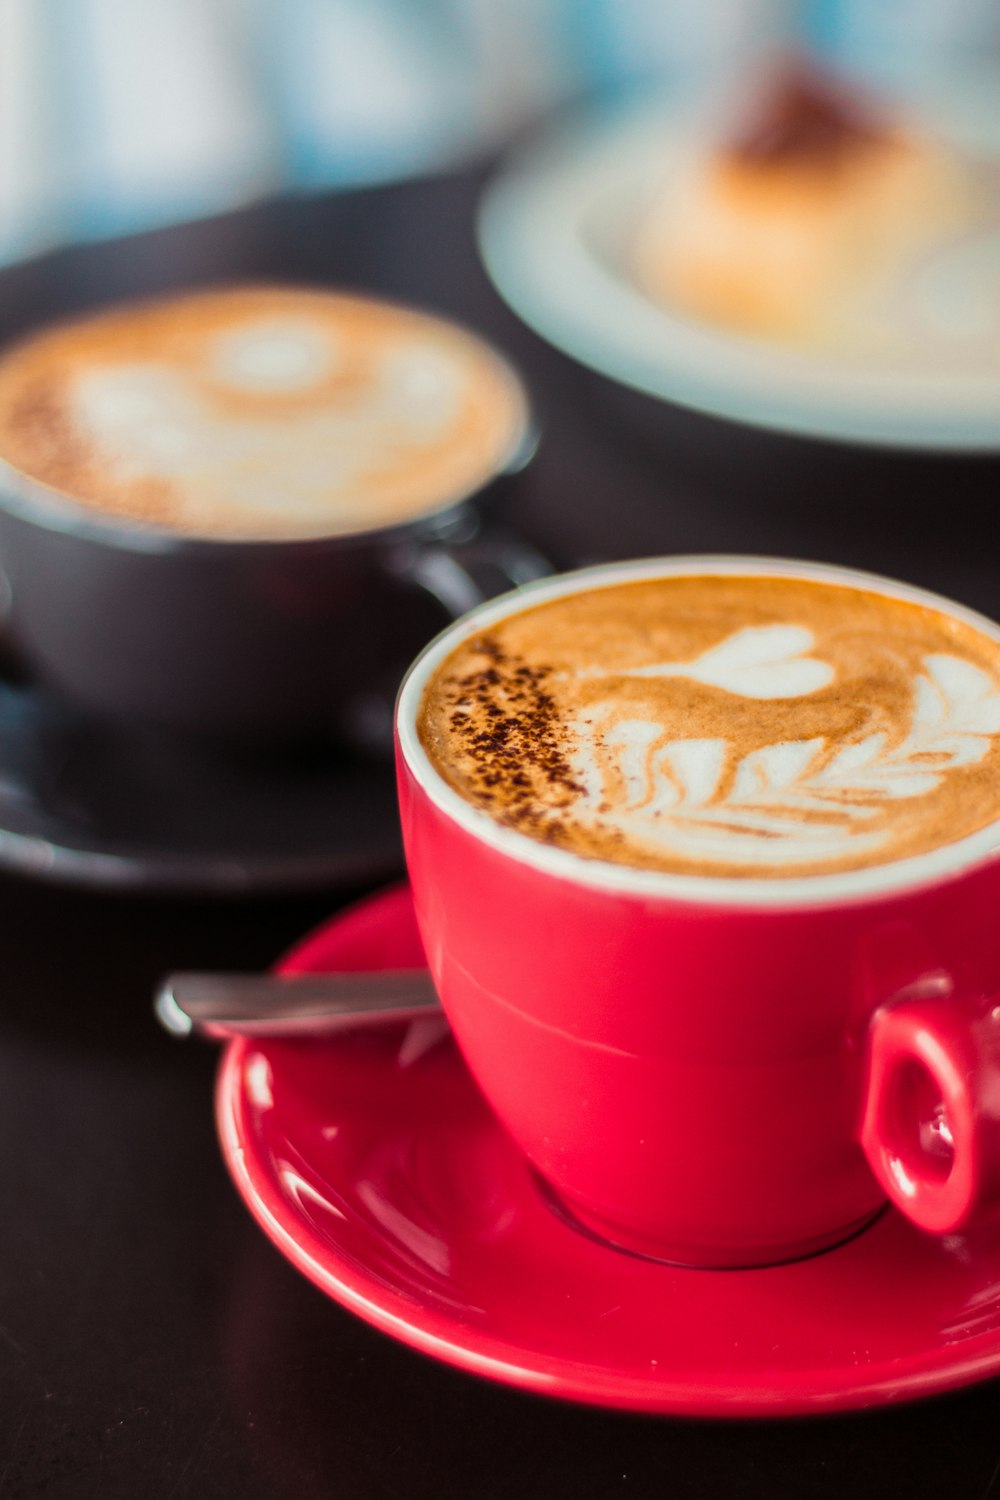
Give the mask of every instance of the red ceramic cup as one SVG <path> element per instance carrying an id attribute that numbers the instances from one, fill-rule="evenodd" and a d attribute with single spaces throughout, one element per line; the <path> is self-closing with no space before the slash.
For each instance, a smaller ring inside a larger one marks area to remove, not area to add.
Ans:
<path id="1" fill-rule="evenodd" d="M 402 825 L 417 914 L 434 980 L 466 1060 L 495 1112 L 571 1217 L 607 1240 L 635 1252 L 702 1266 L 749 1266 L 802 1256 L 836 1243 L 862 1227 L 889 1198 L 918 1225 L 938 1233 L 959 1231 L 989 1211 L 1000 1192 L 1000 823 L 919 857 L 848 873 L 787 879 L 690 877 L 612 865 L 534 842 L 467 804 L 434 770 L 419 741 L 415 724 L 425 684 L 440 661 L 466 636 L 523 607 L 597 584 L 682 570 L 781 573 L 838 580 L 933 606 L 972 623 L 1000 644 L 1000 627 L 933 595 L 848 570 L 757 560 L 699 558 L 617 565 L 546 581 L 479 608 L 432 643 L 411 668 L 398 699 L 396 728 Z"/>

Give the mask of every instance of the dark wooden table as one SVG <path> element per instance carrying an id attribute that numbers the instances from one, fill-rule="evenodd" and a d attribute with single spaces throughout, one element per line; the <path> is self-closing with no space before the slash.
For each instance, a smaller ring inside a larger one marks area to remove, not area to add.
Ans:
<path id="1" fill-rule="evenodd" d="M 149 997 L 160 973 L 183 966 L 265 967 L 302 933 L 362 891 L 333 889 L 248 899 L 131 896 L 6 876 L 0 883 L 0 1496 L 77 1500 L 245 1500 L 290 1495 L 306 1500 L 550 1500 L 856 1496 L 983 1500 L 1000 1495 L 1000 1381 L 909 1406 L 834 1418 L 722 1423 L 640 1418 L 529 1397 L 439 1365 L 372 1330 L 313 1289 L 267 1242 L 239 1201 L 219 1158 L 212 1122 L 212 1049 L 170 1042 L 152 1022 Z M 992 519 L 1000 472 L 997 460 L 895 455 L 768 437 L 628 395 L 573 365 L 521 327 L 492 291 L 476 260 L 472 228 L 481 171 L 346 195 L 273 202 L 214 222 L 58 253 L 0 278 L 0 334 L 107 299 L 224 276 L 276 276 L 334 281 L 406 298 L 457 315 L 493 338 L 521 364 L 534 390 L 546 440 L 513 505 L 512 518 L 560 562 L 681 550 L 729 550 L 828 558 L 891 573 L 1000 614 Z"/>

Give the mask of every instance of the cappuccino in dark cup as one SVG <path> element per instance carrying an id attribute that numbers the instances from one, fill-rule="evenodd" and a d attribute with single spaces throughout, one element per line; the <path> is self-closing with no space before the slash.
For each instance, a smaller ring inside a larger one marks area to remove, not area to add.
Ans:
<path id="1" fill-rule="evenodd" d="M 0 354 L 0 579 L 9 606 L 6 631 L 27 669 L 87 713 L 231 741 L 283 742 L 330 735 L 368 745 L 374 710 L 387 744 L 392 693 L 407 662 L 445 620 L 484 594 L 478 578 L 515 580 L 534 562 L 529 547 L 504 541 L 480 567 L 492 543 L 479 534 L 487 508 L 532 452 L 534 433 L 524 386 L 510 365 L 483 339 L 442 317 L 367 296 L 290 286 L 256 285 L 202 289 L 114 307 L 36 331 Z M 458 552 L 472 538 L 478 551 L 467 567 Z"/>
<path id="2" fill-rule="evenodd" d="M 39 332 L 0 357 L 0 456 L 13 469 L 100 515 L 210 538 L 289 538 L 356 533 L 412 520 L 472 492 L 507 463 L 523 437 L 527 413 L 520 384 L 491 347 L 444 319 L 373 299 L 291 287 L 257 286 L 202 291 L 117 308 Z"/>

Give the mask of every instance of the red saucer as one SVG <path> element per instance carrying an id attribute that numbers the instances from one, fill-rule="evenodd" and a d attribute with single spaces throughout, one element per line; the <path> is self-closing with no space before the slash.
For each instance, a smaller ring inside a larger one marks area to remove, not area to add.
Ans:
<path id="1" fill-rule="evenodd" d="M 389 1334 L 422 1351 L 491 1379 L 551 1395 L 618 1408 L 707 1416 L 754 1416 L 852 1409 L 925 1396 L 1000 1373 L 1000 1237 L 935 1241 L 890 1211 L 850 1243 L 806 1261 L 751 1271 L 701 1271 L 664 1266 L 603 1247 L 554 1214 L 531 1171 L 483 1103 L 440 1019 L 432 1018 L 401 1026 L 367 1028 L 337 1042 L 233 1043 L 224 1054 L 218 1082 L 217 1113 L 224 1156 L 245 1202 L 276 1246 L 323 1291 Z M 289 970 L 408 966 L 423 961 L 408 893 L 399 887 L 353 909 L 299 946 L 285 966 Z"/>

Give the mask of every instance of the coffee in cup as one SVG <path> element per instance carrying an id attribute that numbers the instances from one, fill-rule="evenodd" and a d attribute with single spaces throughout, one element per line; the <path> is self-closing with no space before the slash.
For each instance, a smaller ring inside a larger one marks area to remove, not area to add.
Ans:
<path id="1" fill-rule="evenodd" d="M 5 633 L 29 671 L 91 717 L 237 745 L 282 745 L 328 738 L 387 748 L 395 687 L 412 654 L 446 621 L 476 600 L 546 568 L 522 540 L 488 533 L 486 512 L 534 450 L 534 431 L 524 387 L 511 366 L 483 339 L 441 317 L 373 298 L 319 289 L 257 284 L 198 290 L 104 310 L 36 332 L 0 355 L 0 592 L 9 603 Z"/>
<path id="2" fill-rule="evenodd" d="M 473 611 L 424 652 L 403 684 L 396 711 L 401 822 L 418 920 L 434 981 L 473 1076 L 567 1218 L 609 1244 L 668 1261 L 724 1267 L 766 1264 L 814 1253 L 861 1231 L 889 1198 L 923 1229 L 954 1234 L 977 1224 L 1000 1200 L 1000 757 L 1000 626 L 937 596 L 851 570 L 754 558 L 677 558 L 612 565 L 546 581 Z"/>
<path id="3" fill-rule="evenodd" d="M 371 298 L 282 286 L 251 286 L 198 291 L 104 311 L 36 333 L 0 356 L 0 455 L 15 470 L 99 515 L 214 539 L 286 539 L 363 532 L 412 520 L 477 490 L 487 477 L 504 467 L 523 436 L 526 415 L 523 391 L 506 364 L 482 341 L 443 319 Z"/>
<path id="4" fill-rule="evenodd" d="M 794 878 L 860 868 L 915 856 L 953 842 L 1000 818 L 1000 648 L 974 624 L 924 603 L 827 578 L 674 572 L 658 578 L 611 583 L 559 595 L 497 621 L 457 646 L 435 671 L 422 708 L 420 735 L 436 769 L 459 794 L 503 825 L 580 856 L 698 876 Z"/>

